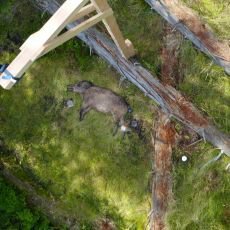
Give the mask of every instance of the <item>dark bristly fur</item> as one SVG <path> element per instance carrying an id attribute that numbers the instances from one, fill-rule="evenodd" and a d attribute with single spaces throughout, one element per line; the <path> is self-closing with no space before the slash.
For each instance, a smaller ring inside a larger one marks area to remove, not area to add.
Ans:
<path id="1" fill-rule="evenodd" d="M 129 107 L 127 102 L 120 96 L 108 89 L 103 88 L 95 85 L 92 83 L 88 81 L 81 81 L 77 84 L 69 85 L 67 88 L 68 91 L 78 93 L 83 97 L 83 102 L 82 106 L 80 110 L 80 120 L 84 120 L 83 119 L 86 113 L 93 109 L 100 112 L 104 113 L 108 113 L 112 114 L 115 121 L 118 127 L 119 126 L 124 125 L 125 121 L 124 120 L 125 115 L 129 112 Z"/>

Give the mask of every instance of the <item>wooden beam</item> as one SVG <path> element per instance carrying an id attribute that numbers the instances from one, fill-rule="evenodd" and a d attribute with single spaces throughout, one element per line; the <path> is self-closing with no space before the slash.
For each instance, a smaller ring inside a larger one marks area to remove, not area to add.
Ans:
<path id="1" fill-rule="evenodd" d="M 31 58 L 32 49 L 27 48 L 20 52 L 20 53 L 13 61 L 8 67 L 7 70 L 15 77 L 20 78 L 29 67 L 32 63 Z M 0 78 L 0 84 L 2 87 L 6 89 L 10 89 L 16 82 L 16 80 L 12 79 L 4 79 L 1 77 L 5 75 L 3 73 Z"/>
<path id="2" fill-rule="evenodd" d="M 103 20 L 103 22 L 109 33 L 112 38 L 117 46 L 123 57 L 127 58 L 127 59 L 135 55 L 135 51 L 133 46 L 131 42 L 127 39 L 128 40 L 125 40 L 121 32 L 114 16 L 112 15 Z M 102 12 L 106 10 L 110 7 L 106 0 L 91 0 L 92 2 L 95 6 L 98 13 Z"/>
<path id="3" fill-rule="evenodd" d="M 167 114 L 159 110 L 157 119 L 154 123 L 153 128 L 152 143 L 154 151 L 153 152 L 152 162 L 153 164 L 153 171 L 152 198 L 152 208 L 150 220 L 150 224 L 149 229 L 154 230 L 164 230 L 166 226 L 165 221 L 166 214 L 170 201 L 172 197 L 172 150 L 175 144 L 176 140 L 176 135 L 175 124 L 169 119 Z"/>
<path id="4" fill-rule="evenodd" d="M 74 11 L 78 13 L 72 15 L 68 20 L 66 24 L 64 26 L 67 24 L 71 23 L 79 19 L 92 12 L 96 10 L 95 6 L 91 3 L 92 4 L 89 4 L 84 7 L 83 6 L 80 10 L 76 9 L 78 10 Z M 39 40 L 40 38 L 38 37 L 42 36 L 41 33 L 43 28 L 40 29 L 40 30 L 36 32 L 29 36 L 29 37 L 23 44 L 20 48 L 20 50 L 22 50 L 31 45 L 34 41 L 35 40 Z M 63 26 L 62 30 L 64 28 Z"/>
<path id="5" fill-rule="evenodd" d="M 67 24 L 71 23 L 91 13 L 96 10 L 95 6 L 91 3 L 92 4 L 89 4 L 84 7 L 75 15 L 73 15 L 73 17 L 69 19 L 68 23 Z"/>
<path id="6" fill-rule="evenodd" d="M 82 23 L 61 35 L 56 38 L 52 41 L 45 45 L 43 53 L 40 55 L 42 56 L 49 52 L 75 36 L 81 32 L 89 28 L 99 22 L 103 19 L 113 14 L 113 12 L 111 8 L 108 9 L 102 13 L 100 13 L 94 16 L 83 22 Z"/>
<path id="7" fill-rule="evenodd" d="M 103 21 L 115 43 L 120 51 L 123 57 L 128 58 L 134 55 L 134 49 L 130 41 L 125 41 L 113 15 L 113 12 L 106 0 L 92 0 L 90 4 L 86 5 L 90 0 L 66 0 L 64 3 L 40 30 L 30 36 L 22 46 L 20 47 L 21 51 L 20 53 L 7 68 L 7 70 L 13 77 L 6 78 L 6 74 L 4 73 L 0 75 L 0 85 L 6 89 L 10 89 L 16 82 L 14 78 L 19 79 L 34 61 L 39 57 L 43 55 L 67 41 L 79 33 L 85 30 L 99 22 Z M 60 33 L 67 25 L 76 20 L 95 10 L 99 13 L 67 32 L 58 36 Z"/>
<path id="8" fill-rule="evenodd" d="M 38 31 L 34 33 L 29 36 L 27 40 L 23 43 L 19 49 L 22 51 L 24 49 L 29 45 L 27 44 L 30 44 L 33 39 L 35 39 L 36 36 L 39 36 L 39 31 Z"/>
<path id="9" fill-rule="evenodd" d="M 43 44 L 44 44 L 56 37 L 65 27 L 70 19 L 71 18 L 86 4 L 89 0 L 68 0 L 63 3 L 63 4 L 45 25 L 41 28 L 41 32 L 39 37 L 41 37 L 44 42 Z"/>
<path id="10" fill-rule="evenodd" d="M 80 9 L 90 0 L 67 0 L 55 13 L 41 29 L 30 37 L 21 48 L 22 50 L 20 53 L 7 68 L 7 71 L 11 73 L 14 77 L 19 79 L 29 67 L 32 63 L 32 62 L 38 58 L 44 50 L 44 45 L 48 42 L 54 39 L 64 28 L 68 23 L 67 23 L 76 13 L 80 11 Z M 17 82 L 13 79 L 4 79 L 5 74 L 4 73 L 0 75 L 0 84 L 4 89 L 9 89 Z"/>

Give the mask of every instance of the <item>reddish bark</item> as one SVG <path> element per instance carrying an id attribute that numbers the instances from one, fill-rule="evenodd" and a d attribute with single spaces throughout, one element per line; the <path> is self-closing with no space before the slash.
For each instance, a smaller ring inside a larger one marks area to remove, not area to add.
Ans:
<path id="1" fill-rule="evenodd" d="M 200 50 L 213 59 L 215 63 L 223 67 L 226 73 L 230 75 L 230 49 L 228 41 L 218 39 L 214 34 L 207 24 L 192 10 L 184 5 L 178 0 L 145 0 L 151 7 L 151 8 L 155 10 L 166 20 L 175 28 L 180 31 L 183 35 L 194 43 Z"/>
<path id="2" fill-rule="evenodd" d="M 176 141 L 176 133 L 174 124 L 172 123 L 167 115 L 160 110 L 158 113 L 158 119 L 156 122 L 155 127 L 154 150 L 153 163 L 154 161 L 154 177 L 152 191 L 152 200 L 153 212 L 151 217 L 151 221 L 150 230 L 161 230 L 165 229 L 165 217 L 172 192 L 172 178 L 171 174 L 172 166 L 172 149 Z M 164 45 L 161 56 L 162 62 L 161 75 L 163 84 L 178 86 L 178 81 L 179 67 L 178 50 L 180 46 L 180 35 L 172 30 L 169 26 L 165 26 L 164 35 Z"/>
<path id="3" fill-rule="evenodd" d="M 230 61 L 230 49 L 227 42 L 225 41 L 219 41 L 211 32 L 207 25 L 203 22 L 199 16 L 194 13 L 191 9 L 183 5 L 180 1 L 176 0 L 162 0 L 162 3 L 166 6 L 167 6 L 168 10 L 178 18 L 180 22 L 181 22 L 187 26 L 205 45 L 209 50 L 211 52 L 216 53 L 216 55 L 227 61 Z"/>
<path id="4" fill-rule="evenodd" d="M 176 132 L 173 123 L 169 120 L 167 115 L 159 110 L 158 119 L 155 125 L 155 137 L 153 138 L 154 152 L 154 180 L 152 189 L 152 193 L 153 209 L 150 226 L 150 230 L 160 230 L 165 229 L 165 217 L 167 210 L 168 205 L 172 192 L 172 178 L 171 174 L 172 164 L 172 149 L 175 143 L 176 139 Z"/>

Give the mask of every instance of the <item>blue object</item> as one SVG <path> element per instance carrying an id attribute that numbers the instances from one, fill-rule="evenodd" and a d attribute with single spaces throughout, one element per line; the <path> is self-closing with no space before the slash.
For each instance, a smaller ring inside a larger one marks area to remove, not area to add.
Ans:
<path id="1" fill-rule="evenodd" d="M 0 73 L 3 73 L 8 66 L 8 64 L 0 64 Z"/>
<path id="2" fill-rule="evenodd" d="M 13 79 L 17 81 L 20 79 L 15 77 L 7 70 L 8 64 L 0 64 L 0 73 L 4 73 L 4 77 L 3 75 L 2 79 L 7 80 Z"/>

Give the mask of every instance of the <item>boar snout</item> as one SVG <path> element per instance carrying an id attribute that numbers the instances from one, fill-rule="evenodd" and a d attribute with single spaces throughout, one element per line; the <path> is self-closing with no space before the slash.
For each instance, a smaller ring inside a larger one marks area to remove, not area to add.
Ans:
<path id="1" fill-rule="evenodd" d="M 72 92 L 74 92 L 74 85 L 68 85 L 67 87 L 67 91 Z"/>

